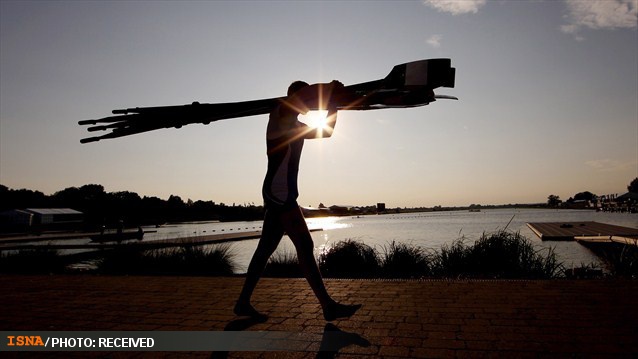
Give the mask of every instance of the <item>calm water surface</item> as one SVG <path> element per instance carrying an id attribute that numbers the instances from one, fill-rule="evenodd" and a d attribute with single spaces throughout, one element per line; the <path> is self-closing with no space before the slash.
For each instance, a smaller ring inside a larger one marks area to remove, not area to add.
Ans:
<path id="1" fill-rule="evenodd" d="M 317 255 L 337 242 L 347 239 L 354 239 L 381 250 L 392 241 L 410 244 L 430 249 L 438 249 L 444 244 L 448 244 L 462 237 L 470 245 L 484 233 L 491 233 L 506 227 L 510 231 L 519 232 L 531 240 L 540 248 L 554 248 L 560 260 L 567 266 L 595 263 L 599 260 L 587 249 L 575 242 L 542 242 L 525 224 L 531 222 L 595 221 L 629 227 L 638 228 L 638 214 L 607 213 L 577 210 L 517 209 L 500 209 L 477 212 L 459 211 L 377 215 L 354 217 L 341 217 L 311 218 L 307 220 L 309 228 L 323 228 L 323 231 L 312 233 Z M 162 239 L 233 232 L 261 230 L 262 222 L 234 222 L 230 223 L 204 222 L 170 225 L 157 229 L 157 233 L 150 233 L 145 236 L 145 240 Z M 244 273 L 258 242 L 258 239 L 231 243 L 238 265 L 237 272 Z M 284 237 L 277 251 L 294 251 L 294 247 L 288 238 Z"/>

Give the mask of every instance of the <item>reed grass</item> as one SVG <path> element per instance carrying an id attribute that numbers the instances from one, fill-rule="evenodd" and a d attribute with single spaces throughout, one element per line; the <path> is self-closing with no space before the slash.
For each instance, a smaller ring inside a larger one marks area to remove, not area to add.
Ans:
<path id="1" fill-rule="evenodd" d="M 380 276 L 381 262 L 377 253 L 372 247 L 363 243 L 349 239 L 337 243 L 327 251 L 321 254 L 318 261 L 321 272 L 325 277 L 340 278 L 376 278 Z"/>
<path id="2" fill-rule="evenodd" d="M 445 245 L 433 256 L 433 274 L 438 277 L 473 278 L 499 278 L 546 279 L 560 277 L 564 272 L 564 267 L 557 257 L 553 249 L 537 249 L 531 241 L 517 232 L 508 232 L 503 230 L 489 235 L 484 233 L 481 238 L 472 245 L 467 245 L 464 238 L 457 240 L 450 245 Z"/>
<path id="3" fill-rule="evenodd" d="M 112 251 L 106 252 L 102 259 L 98 262 L 98 272 L 112 274 L 193 275 L 204 275 L 217 276 L 232 275 L 236 267 L 234 258 L 235 254 L 229 244 L 221 244 L 205 248 L 190 246 L 174 248 L 149 250 L 142 250 L 133 246 L 123 245 Z"/>
<path id="4" fill-rule="evenodd" d="M 43 249 L 28 249 L 10 253 L 3 252 L 0 256 L 0 273 L 32 274 L 53 273 L 61 273 L 65 271 L 67 264 L 62 256 L 58 255 L 57 250 Z"/>
<path id="5" fill-rule="evenodd" d="M 267 277 L 290 278 L 299 278 L 304 276 L 300 267 L 296 253 L 288 250 L 278 250 L 270 258 L 264 270 L 263 276 Z"/>
<path id="6" fill-rule="evenodd" d="M 617 277 L 638 279 L 638 246 L 636 245 L 618 244 L 605 250 L 600 250 L 596 252 L 603 262 L 605 267 L 611 276 Z"/>
<path id="7" fill-rule="evenodd" d="M 382 276 L 386 278 L 419 278 L 431 276 L 431 267 L 430 263 L 432 259 L 425 249 L 420 247 L 392 241 L 388 246 L 384 246 L 381 263 L 382 267 Z"/>
<path id="8" fill-rule="evenodd" d="M 580 266 L 574 266 L 571 268 L 565 269 L 565 277 L 569 279 L 594 279 L 603 277 L 603 270 L 598 264 L 594 263 L 586 264 L 581 262 Z"/>
<path id="9" fill-rule="evenodd" d="M 427 250 L 411 244 L 392 242 L 379 251 L 364 243 L 350 239 L 338 242 L 331 248 L 319 256 L 317 260 L 323 276 L 337 278 L 520 278 L 528 279 L 555 278 L 564 276 L 564 267 L 551 248 L 537 249 L 531 241 L 518 233 L 507 232 L 503 230 L 492 234 L 483 234 L 480 239 L 470 244 L 464 236 L 436 250 Z M 97 260 L 97 272 L 107 274 L 198 275 L 233 275 L 236 269 L 235 254 L 228 244 L 205 247 L 186 247 L 166 249 L 143 250 L 138 247 L 124 244 L 113 250 L 104 252 L 101 259 Z M 10 254 L 3 253 L 0 257 L 0 273 L 61 273 L 66 271 L 66 258 L 51 250 L 25 250 Z M 602 257 L 611 276 L 636 278 L 638 270 L 638 247 L 627 246 L 621 250 L 612 251 Z M 303 277 L 295 252 L 279 251 L 270 260 L 264 272 L 265 277 Z"/>

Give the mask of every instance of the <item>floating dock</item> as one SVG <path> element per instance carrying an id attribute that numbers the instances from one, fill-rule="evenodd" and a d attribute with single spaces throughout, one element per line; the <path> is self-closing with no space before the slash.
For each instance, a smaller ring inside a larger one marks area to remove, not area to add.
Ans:
<path id="1" fill-rule="evenodd" d="M 638 229 L 590 221 L 583 222 L 556 222 L 534 223 L 527 223 L 527 225 L 542 241 L 571 241 L 575 240 L 580 242 L 597 243 L 614 243 L 634 245 L 638 245 Z"/>

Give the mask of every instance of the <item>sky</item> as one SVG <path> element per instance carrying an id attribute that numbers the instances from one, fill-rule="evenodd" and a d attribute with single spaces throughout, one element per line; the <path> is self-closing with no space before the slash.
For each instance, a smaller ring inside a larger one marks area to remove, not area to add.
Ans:
<path id="1" fill-rule="evenodd" d="M 230 204 L 262 204 L 261 188 L 267 164 L 265 139 L 266 115 L 220 121 L 207 125 L 196 124 L 82 145 L 79 139 L 91 136 L 77 121 L 108 116 L 113 109 L 121 108 L 243 101 L 283 96 L 290 82 L 301 79 L 311 83 L 339 80 L 346 85 L 381 79 L 397 64 L 429 58 L 450 58 L 456 70 L 456 88 L 440 88 L 435 92 L 459 97 L 459 101 L 441 100 L 423 107 L 366 111 L 340 111 L 334 135 L 328 139 L 306 141 L 299 175 L 300 205 L 373 205 L 381 201 L 389 207 L 451 206 L 545 202 L 551 193 L 564 200 L 584 190 L 600 195 L 626 192 L 627 185 L 638 176 L 638 0 L 570 1 L 350 1 L 310 2 L 274 1 L 205 2 L 167 1 L 0 1 L 0 6 L 0 184 L 15 189 L 25 188 L 51 194 L 62 189 L 94 183 L 103 185 L 107 192 L 130 191 L 166 199 L 172 194 L 188 199 Z"/>

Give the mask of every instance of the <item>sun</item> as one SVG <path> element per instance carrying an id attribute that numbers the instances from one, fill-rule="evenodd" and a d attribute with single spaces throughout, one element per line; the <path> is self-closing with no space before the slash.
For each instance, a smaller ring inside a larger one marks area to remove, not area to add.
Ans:
<path id="1" fill-rule="evenodd" d="M 310 111 L 301 117 L 300 120 L 306 124 L 310 127 L 320 129 L 326 127 L 328 110 L 317 110 L 315 111 Z"/>

